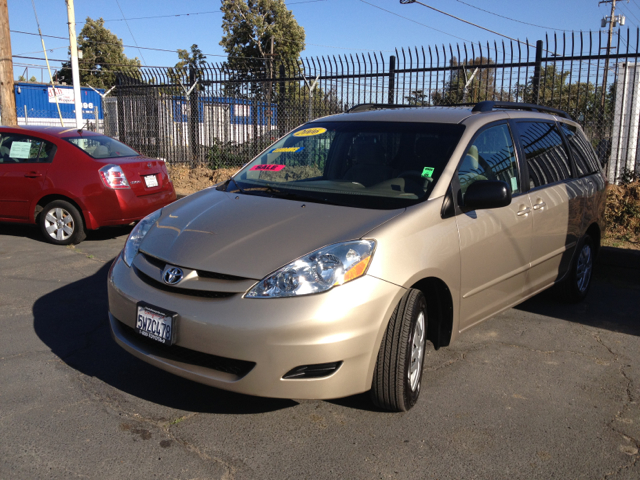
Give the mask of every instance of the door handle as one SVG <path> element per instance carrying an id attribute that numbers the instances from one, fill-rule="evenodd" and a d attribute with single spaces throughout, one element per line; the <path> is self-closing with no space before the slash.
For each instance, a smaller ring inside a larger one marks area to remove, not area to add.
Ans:
<path id="1" fill-rule="evenodd" d="M 546 203 L 543 201 L 539 201 L 538 203 L 534 204 L 533 209 L 536 210 L 540 210 L 545 208 L 546 207 Z"/>
<path id="2" fill-rule="evenodd" d="M 33 172 L 28 172 L 30 173 L 26 173 L 24 176 L 28 178 L 35 178 L 42 177 L 42 175 L 41 173 Z"/>
<path id="3" fill-rule="evenodd" d="M 521 209 L 517 212 L 517 216 L 529 216 L 527 215 L 531 212 L 531 208 L 530 207 L 526 207 L 522 208 L 524 206 L 521 206 Z"/>

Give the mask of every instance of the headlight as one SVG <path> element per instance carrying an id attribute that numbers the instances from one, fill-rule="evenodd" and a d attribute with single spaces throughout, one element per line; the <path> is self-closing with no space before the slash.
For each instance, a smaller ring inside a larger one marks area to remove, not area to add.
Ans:
<path id="1" fill-rule="evenodd" d="M 375 241 L 369 240 L 360 240 L 331 245 L 320 249 L 296 260 L 274 272 L 263 279 L 246 294 L 246 298 L 271 298 L 288 297 L 313 294 L 327 291 L 336 286 L 341 285 L 364 275 L 372 257 L 375 247 Z"/>
<path id="2" fill-rule="evenodd" d="M 131 266 L 133 259 L 137 255 L 141 242 L 151 228 L 159 218 L 162 210 L 160 209 L 143 218 L 132 230 L 125 244 L 123 257 L 125 262 L 128 266 Z"/>

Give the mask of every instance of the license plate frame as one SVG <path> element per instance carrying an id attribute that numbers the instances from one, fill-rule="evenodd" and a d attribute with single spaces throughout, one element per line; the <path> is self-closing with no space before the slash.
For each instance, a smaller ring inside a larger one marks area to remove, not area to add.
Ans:
<path id="1" fill-rule="evenodd" d="M 174 344 L 176 340 L 176 330 L 178 317 L 177 313 L 163 309 L 145 302 L 138 302 L 136 306 L 136 314 L 135 329 L 138 334 L 144 336 L 161 344 L 169 346 Z"/>
<path id="2" fill-rule="evenodd" d="M 143 177 L 147 188 L 154 188 L 159 186 L 159 181 L 158 183 L 157 175 L 153 174 L 154 175 L 146 175 Z"/>

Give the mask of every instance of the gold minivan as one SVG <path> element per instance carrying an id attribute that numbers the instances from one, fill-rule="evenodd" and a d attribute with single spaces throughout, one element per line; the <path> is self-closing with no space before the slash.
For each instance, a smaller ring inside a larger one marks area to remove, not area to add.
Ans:
<path id="1" fill-rule="evenodd" d="M 115 340 L 130 353 L 166 371 L 224 390 L 268 397 L 308 399 L 329 399 L 370 391 L 373 402 L 382 409 L 407 411 L 419 397 L 425 349 L 446 347 L 468 328 L 557 284 L 568 300 L 582 300 L 589 288 L 594 258 L 602 235 L 606 179 L 589 140 L 565 112 L 533 105 L 486 101 L 469 108 L 415 107 L 360 105 L 345 113 L 308 122 L 277 141 L 224 183 L 201 191 L 163 208 L 138 222 L 111 268 L 108 281 L 110 323 Z"/>

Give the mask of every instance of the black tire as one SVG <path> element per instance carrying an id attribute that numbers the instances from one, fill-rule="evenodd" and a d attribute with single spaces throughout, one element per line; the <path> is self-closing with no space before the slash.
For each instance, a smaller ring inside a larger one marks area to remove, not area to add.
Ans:
<path id="1" fill-rule="evenodd" d="M 393 411 L 407 411 L 415 405 L 419 396 L 426 348 L 427 316 L 426 302 L 423 294 L 418 290 L 410 289 L 401 300 L 393 312 L 379 350 L 370 393 L 373 403 L 380 408 Z M 414 341 L 416 347 L 420 346 L 420 353 L 414 347 Z M 421 322 L 421 330 L 415 327 Z"/>
<path id="2" fill-rule="evenodd" d="M 46 205 L 38 217 L 38 223 L 45 238 L 48 242 L 58 245 L 66 245 L 79 243 L 86 238 L 83 219 L 77 208 L 69 202 L 62 200 L 55 200 Z"/>
<path id="3" fill-rule="evenodd" d="M 577 244 L 576 251 L 569 270 L 559 286 L 559 294 L 562 300 L 574 303 L 581 301 L 587 296 L 591 283 L 595 251 L 594 247 L 594 243 L 589 235 L 585 235 Z"/>

